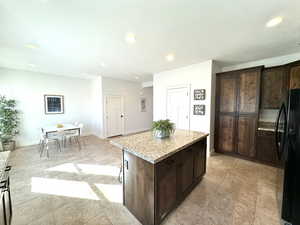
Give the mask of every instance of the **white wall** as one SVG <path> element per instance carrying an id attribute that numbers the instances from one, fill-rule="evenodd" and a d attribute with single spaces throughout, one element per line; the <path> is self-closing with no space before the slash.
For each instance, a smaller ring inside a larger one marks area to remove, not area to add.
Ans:
<path id="1" fill-rule="evenodd" d="M 90 119 L 92 120 L 92 128 L 93 134 L 100 138 L 104 138 L 103 128 L 104 130 L 103 121 L 103 98 L 102 81 L 102 77 L 100 76 L 92 80 L 91 91 L 91 111 L 92 115 Z"/>
<path id="2" fill-rule="evenodd" d="M 192 130 L 205 132 L 210 134 L 208 141 L 208 149 L 213 150 L 214 116 L 215 80 L 215 73 L 218 68 L 214 66 L 214 62 L 211 60 L 177 69 L 154 74 L 153 84 L 154 100 L 154 120 L 166 119 L 166 113 L 167 97 L 166 95 L 168 87 L 180 85 L 190 85 L 191 89 L 191 93 L 190 96 L 191 100 L 190 111 L 190 129 Z M 203 101 L 193 101 L 193 89 L 206 89 L 206 99 Z M 205 104 L 206 108 L 206 112 L 204 116 L 193 115 L 193 104 Z"/>
<path id="3" fill-rule="evenodd" d="M 85 126 L 82 134 L 89 134 L 93 132 L 93 124 L 92 103 L 91 105 L 92 94 L 91 90 L 92 86 L 92 80 L 83 79 L 71 77 L 67 77 L 44 74 L 14 70 L 4 69 L 0 68 L 0 94 L 5 95 L 10 98 L 13 98 L 17 100 L 17 106 L 21 113 L 20 134 L 17 139 L 17 144 L 22 146 L 26 145 L 37 144 L 39 139 L 40 129 L 43 126 L 76 121 L 84 123 Z M 44 112 L 44 94 L 51 94 L 64 95 L 65 110 L 65 114 L 47 115 Z"/>
<path id="4" fill-rule="evenodd" d="M 141 84 L 139 83 L 121 80 L 114 79 L 103 77 L 102 81 L 103 95 L 104 99 L 106 95 L 118 95 L 124 97 L 124 118 L 125 122 L 124 127 L 125 134 L 133 133 L 150 129 L 152 124 L 153 118 L 153 92 L 152 88 L 143 88 Z M 146 102 L 147 112 L 140 112 L 140 98 L 142 97 L 146 98 Z M 104 125 L 104 132 L 106 135 L 106 128 Z"/>

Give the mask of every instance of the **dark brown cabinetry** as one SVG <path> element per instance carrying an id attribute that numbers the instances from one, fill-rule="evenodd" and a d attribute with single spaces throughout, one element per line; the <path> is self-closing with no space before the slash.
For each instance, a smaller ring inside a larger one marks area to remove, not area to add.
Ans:
<path id="1" fill-rule="evenodd" d="M 287 95 L 288 83 L 287 71 L 287 67 L 285 66 L 276 66 L 278 67 L 265 68 L 263 71 L 262 75 L 261 96 L 261 109 L 279 109 L 281 105 L 282 101 L 284 101 Z"/>
<path id="2" fill-rule="evenodd" d="M 142 224 L 153 225 L 160 224 L 170 211 L 176 207 L 191 191 L 200 181 L 206 170 L 206 137 L 188 147 L 161 161 L 155 164 L 146 161 L 126 151 L 123 151 L 123 164 L 124 168 L 123 173 L 124 178 L 123 185 L 124 196 L 123 203 L 136 217 Z"/>
<path id="3" fill-rule="evenodd" d="M 296 62 L 295 62 L 288 65 L 289 73 L 289 79 L 290 77 L 289 84 L 289 88 L 292 89 L 300 88 L 300 61 Z"/>
<path id="4" fill-rule="evenodd" d="M 278 158 L 276 154 L 276 149 L 274 132 L 272 131 L 258 131 L 257 134 L 257 146 L 256 144 L 257 152 L 257 159 L 262 162 L 273 165 L 279 167 L 280 167 L 284 164 L 282 162 L 278 160 Z"/>
<path id="5" fill-rule="evenodd" d="M 222 73 L 217 75 L 216 111 L 216 121 L 215 144 L 215 151 L 220 152 L 234 154 L 249 158 L 253 158 L 255 154 L 256 133 L 259 107 L 260 83 L 262 67 L 257 67 L 244 70 Z"/>
<path id="6" fill-rule="evenodd" d="M 237 153 L 242 156 L 253 158 L 255 157 L 256 151 L 255 147 L 256 141 L 257 118 L 257 115 L 250 115 L 252 116 L 246 115 L 240 115 L 238 118 L 238 124 L 237 128 L 238 132 L 237 139 Z"/>
<path id="7" fill-rule="evenodd" d="M 275 133 L 272 131 L 262 131 L 258 130 L 259 114 L 266 115 L 265 109 L 277 110 L 286 99 L 289 89 L 300 88 L 300 60 L 289 64 L 266 68 L 259 67 L 221 73 L 217 74 L 216 91 L 215 140 L 215 148 L 216 152 L 225 153 L 242 157 L 247 159 L 259 161 L 265 163 L 271 164 L 276 166 L 281 165 L 277 159 L 275 141 Z M 270 112 L 273 116 L 276 112 Z"/>

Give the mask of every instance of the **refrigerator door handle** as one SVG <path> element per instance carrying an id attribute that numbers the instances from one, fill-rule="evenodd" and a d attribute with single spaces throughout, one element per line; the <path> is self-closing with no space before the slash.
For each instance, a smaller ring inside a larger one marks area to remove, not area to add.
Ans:
<path id="1" fill-rule="evenodd" d="M 279 126 L 281 114 L 283 113 L 285 118 L 284 119 L 284 128 L 283 132 L 285 132 L 281 135 L 285 135 L 287 119 L 287 116 L 285 108 L 285 104 L 283 103 L 280 108 L 276 122 L 275 136 L 276 148 L 277 154 L 279 161 L 281 158 L 282 154 L 280 150 L 282 150 L 283 146 L 281 146 L 285 143 L 280 143 L 279 130 Z"/>

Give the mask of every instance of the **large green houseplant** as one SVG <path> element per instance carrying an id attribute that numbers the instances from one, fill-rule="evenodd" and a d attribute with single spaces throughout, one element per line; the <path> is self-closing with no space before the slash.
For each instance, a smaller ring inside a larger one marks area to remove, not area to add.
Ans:
<path id="1" fill-rule="evenodd" d="M 18 112 L 15 107 L 16 107 L 16 101 L 12 99 L 8 99 L 4 96 L 0 96 L 0 140 L 2 144 L 2 149 L 3 151 L 14 150 L 15 148 L 15 142 L 14 138 L 18 133 L 18 129 L 19 121 Z"/>
<path id="2" fill-rule="evenodd" d="M 154 121 L 152 125 L 152 130 L 155 137 L 160 138 L 165 138 L 170 136 L 175 130 L 175 124 L 173 123 L 168 119 L 164 120 L 162 120 Z"/>

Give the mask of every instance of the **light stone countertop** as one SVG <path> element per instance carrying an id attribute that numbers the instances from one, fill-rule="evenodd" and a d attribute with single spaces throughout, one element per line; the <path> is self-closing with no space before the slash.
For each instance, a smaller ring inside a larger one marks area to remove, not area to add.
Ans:
<path id="1" fill-rule="evenodd" d="M 168 157 L 181 150 L 202 139 L 208 136 L 210 134 L 200 132 L 185 130 L 176 130 L 173 135 L 170 136 L 170 138 L 160 139 L 154 137 L 151 131 L 148 131 L 136 134 L 121 137 L 113 138 L 110 143 L 141 158 L 149 162 L 154 164 Z"/>
<path id="2" fill-rule="evenodd" d="M 5 173 L 5 171 L 8 161 L 10 153 L 10 151 L 2 151 L 4 152 L 0 152 L 0 180 L 1 182 Z"/>

